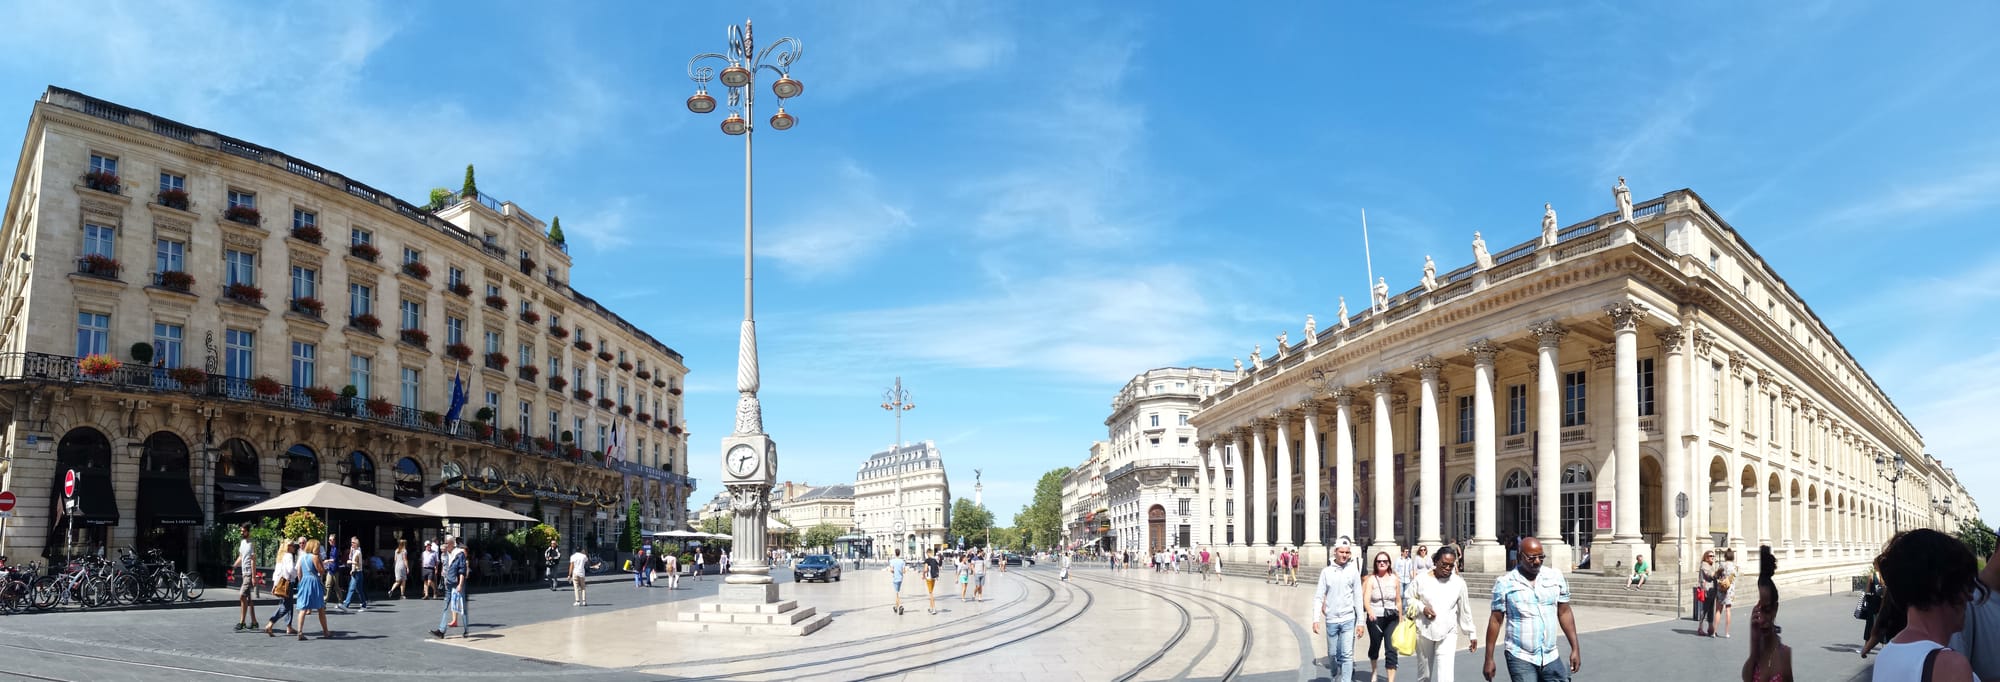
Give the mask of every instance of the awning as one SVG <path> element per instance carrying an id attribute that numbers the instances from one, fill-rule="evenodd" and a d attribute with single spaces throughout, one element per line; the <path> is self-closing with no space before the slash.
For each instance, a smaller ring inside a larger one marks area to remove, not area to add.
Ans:
<path id="1" fill-rule="evenodd" d="M 268 490 L 262 487 L 260 483 L 248 479 L 240 480 L 234 480 L 218 478 L 216 482 L 216 489 L 221 492 L 223 501 L 232 507 L 264 500 L 270 496 Z"/>
<path id="2" fill-rule="evenodd" d="M 203 513 L 188 479 L 175 477 L 141 477 L 138 486 L 137 516 L 141 526 L 202 525 Z"/>
<path id="3" fill-rule="evenodd" d="M 74 518 L 75 525 L 88 526 L 119 526 L 120 515 L 114 495 L 112 483 L 108 472 L 94 470 L 82 471 L 76 489 L 78 505 Z M 57 502 L 56 525 L 61 526 L 70 522 L 62 496 L 63 481 L 59 475 L 54 484 L 53 497 Z"/>

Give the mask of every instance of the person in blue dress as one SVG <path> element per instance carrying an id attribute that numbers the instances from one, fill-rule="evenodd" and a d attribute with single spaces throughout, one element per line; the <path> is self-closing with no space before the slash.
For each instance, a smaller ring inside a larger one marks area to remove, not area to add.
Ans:
<path id="1" fill-rule="evenodd" d="M 319 554 L 319 541 L 315 539 L 307 542 L 299 557 L 300 564 L 298 570 L 300 577 L 295 591 L 294 606 L 297 612 L 297 622 L 298 639 L 302 641 L 306 638 L 304 632 L 306 615 L 310 612 L 317 612 L 323 639 L 331 636 L 326 619 L 325 580 L 326 566 Z"/>

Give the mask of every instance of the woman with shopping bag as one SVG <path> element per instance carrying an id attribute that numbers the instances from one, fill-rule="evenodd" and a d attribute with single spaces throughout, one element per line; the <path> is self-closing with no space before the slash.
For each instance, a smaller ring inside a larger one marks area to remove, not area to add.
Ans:
<path id="1" fill-rule="evenodd" d="M 1402 592 L 1400 580 L 1392 568 L 1392 560 L 1388 552 L 1377 552 L 1370 572 L 1363 579 L 1361 585 L 1364 603 L 1367 609 L 1367 628 L 1369 639 L 1370 682 L 1375 681 L 1377 670 L 1386 670 L 1387 682 L 1394 682 L 1398 663 L 1398 652 L 1393 640 L 1393 631 L 1399 627 L 1398 597 Z M 1386 668 L 1378 668 L 1377 664 L 1386 655 Z"/>
<path id="2" fill-rule="evenodd" d="M 1455 647 L 1461 637 L 1468 642 L 1468 651 L 1476 651 L 1475 623 L 1467 586 L 1455 570 L 1458 557 L 1455 549 L 1446 545 L 1433 556 L 1433 570 L 1415 576 L 1409 611 L 1413 617 L 1405 622 L 1413 624 L 1414 646 L 1419 672 L 1426 681 L 1451 682 L 1454 678 Z"/>

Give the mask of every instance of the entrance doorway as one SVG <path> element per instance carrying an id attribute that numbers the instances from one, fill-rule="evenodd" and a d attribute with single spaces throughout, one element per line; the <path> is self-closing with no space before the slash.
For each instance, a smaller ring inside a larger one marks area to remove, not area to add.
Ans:
<path id="1" fill-rule="evenodd" d="M 1147 536 L 1149 552 L 1155 553 L 1162 552 L 1167 541 L 1166 528 L 1166 513 L 1163 506 L 1156 504 L 1151 507 L 1148 512 L 1148 531 Z"/>
<path id="2" fill-rule="evenodd" d="M 1535 534 L 1535 492 L 1532 478 L 1525 469 L 1514 469 L 1505 478 L 1497 502 L 1496 531 L 1504 543 L 1521 536 Z"/>

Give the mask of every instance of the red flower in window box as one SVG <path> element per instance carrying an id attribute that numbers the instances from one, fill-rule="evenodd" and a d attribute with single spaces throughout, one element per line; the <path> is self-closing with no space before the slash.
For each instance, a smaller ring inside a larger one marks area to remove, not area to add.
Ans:
<path id="1" fill-rule="evenodd" d="M 579 339 L 573 344 L 578 350 L 589 351 L 593 349 L 593 346 L 588 340 Z"/>
<path id="2" fill-rule="evenodd" d="M 503 439 L 510 444 L 517 444 L 521 439 L 521 434 L 515 429 L 510 427 L 505 429 L 501 433 Z"/>
<path id="3" fill-rule="evenodd" d="M 558 326 L 549 326 L 549 332 L 551 336 L 557 339 L 566 339 L 571 333 L 565 328 Z"/>
<path id="4" fill-rule="evenodd" d="M 122 267 L 121 263 L 115 258 L 99 254 L 90 254 L 79 259 L 79 271 L 87 274 L 110 278 L 117 278 Z"/>
<path id="5" fill-rule="evenodd" d="M 371 244 L 367 243 L 357 243 L 350 246 L 349 253 L 356 257 L 370 262 L 374 262 L 379 258 L 380 252 L 378 248 Z"/>
<path id="6" fill-rule="evenodd" d="M 416 346 L 427 346 L 430 339 L 427 332 L 420 329 L 411 328 L 400 330 L 400 337 L 403 342 Z"/>
<path id="7" fill-rule="evenodd" d="M 426 279 L 430 276 L 431 272 L 427 266 L 420 262 L 413 261 L 405 263 L 402 267 L 402 272 L 407 275 L 420 279 Z"/>
<path id="8" fill-rule="evenodd" d="M 180 189 L 168 189 L 158 192 L 158 204 L 181 210 L 187 210 L 190 204 L 187 192 Z"/>
<path id="9" fill-rule="evenodd" d="M 553 390 L 560 391 L 564 390 L 567 386 L 567 380 L 560 376 L 550 376 L 548 383 L 549 387 Z"/>
<path id="10" fill-rule="evenodd" d="M 320 386 L 304 389 L 303 394 L 310 400 L 316 404 L 323 405 L 332 402 L 338 395 L 335 391 L 326 387 Z"/>
<path id="11" fill-rule="evenodd" d="M 526 365 L 519 368 L 519 371 L 523 379 L 530 381 L 536 380 L 539 375 L 539 367 L 532 365 Z"/>
<path id="12" fill-rule="evenodd" d="M 505 310 L 508 301 L 503 297 L 495 295 L 496 296 L 487 296 L 484 300 L 487 305 L 492 308 Z"/>
<path id="13" fill-rule="evenodd" d="M 486 354 L 485 359 L 488 366 L 503 371 L 511 359 L 503 353 L 494 352 Z"/>
<path id="14" fill-rule="evenodd" d="M 322 301 L 312 297 L 300 297 L 292 300 L 291 304 L 293 311 L 318 317 L 323 313 L 325 305 Z"/>
<path id="15" fill-rule="evenodd" d="M 670 434 L 676 435 L 680 435 L 683 431 L 682 427 L 678 425 L 670 425 L 667 430 L 668 430 Z"/>
<path id="16" fill-rule="evenodd" d="M 607 350 L 598 352 L 597 356 L 600 361 L 611 361 L 614 356 Z"/>
<path id="17" fill-rule="evenodd" d="M 368 399 L 365 403 L 365 407 L 370 414 L 379 418 L 385 418 L 391 416 L 394 412 L 394 406 L 386 399 L 377 397 Z"/>
<path id="18" fill-rule="evenodd" d="M 530 310 L 521 312 L 520 319 L 523 321 L 532 324 L 539 323 L 541 317 L 537 312 Z"/>
<path id="19" fill-rule="evenodd" d="M 587 389 L 579 388 L 572 394 L 578 401 L 589 402 L 595 395 Z"/>
<path id="20" fill-rule="evenodd" d="M 315 226 L 307 225 L 293 228 L 290 233 L 291 237 L 313 244 L 321 244 L 323 241 L 323 234 L 321 230 Z"/>
<path id="21" fill-rule="evenodd" d="M 84 181 L 87 187 L 97 190 L 116 194 L 120 193 L 121 185 L 119 176 L 115 173 L 93 171 L 85 174 Z"/>
<path id="22" fill-rule="evenodd" d="M 448 356 L 460 361 L 468 361 L 473 353 L 473 349 L 467 345 L 462 343 L 455 343 L 446 346 L 445 351 Z"/>
<path id="23" fill-rule="evenodd" d="M 256 225 L 261 222 L 261 215 L 257 208 L 243 205 L 236 205 L 225 209 L 224 218 L 233 221 L 245 224 Z"/>
<path id="24" fill-rule="evenodd" d="M 260 397 L 275 397 L 282 393 L 284 387 L 274 379 L 268 376 L 259 376 L 249 381 L 248 386 L 252 393 Z"/>
<path id="25" fill-rule="evenodd" d="M 379 329 L 381 322 L 375 315 L 365 313 L 353 316 L 350 320 L 350 325 L 362 331 L 370 333 L 374 333 Z"/>
<path id="26" fill-rule="evenodd" d="M 653 424 L 656 428 L 664 430 L 668 427 L 666 421 L 662 419 L 654 419 Z"/>
<path id="27" fill-rule="evenodd" d="M 682 395 L 682 389 L 678 387 L 668 388 L 669 394 L 677 396 Z"/>
<path id="28" fill-rule="evenodd" d="M 616 409 L 621 416 L 630 416 L 633 412 L 633 408 L 629 405 L 621 405 Z"/>
<path id="29" fill-rule="evenodd" d="M 240 301 L 253 304 L 260 304 L 264 294 L 259 287 L 245 283 L 239 282 L 228 286 L 225 292 L 228 297 Z"/>
<path id="30" fill-rule="evenodd" d="M 584 450 L 577 446 L 569 446 L 565 453 L 569 459 L 580 461 L 584 454 Z"/>
<path id="31" fill-rule="evenodd" d="M 521 272 L 525 274 L 532 274 L 532 272 L 537 266 L 537 262 L 530 258 L 520 258 L 519 263 Z"/>
<path id="32" fill-rule="evenodd" d="M 636 375 L 638 379 L 644 380 L 651 379 L 652 375 L 650 371 L 642 369 L 638 371 Z"/>
<path id="33" fill-rule="evenodd" d="M 472 293 L 472 289 L 469 284 L 462 281 L 452 285 L 447 289 L 452 293 L 464 297 L 468 297 Z"/>
<path id="34" fill-rule="evenodd" d="M 78 361 L 79 370 L 86 376 L 97 377 L 107 376 L 119 369 L 123 365 L 120 361 L 108 355 L 100 354 L 91 354 Z"/>
<path id="35" fill-rule="evenodd" d="M 598 407 L 602 409 L 610 409 L 615 405 L 614 401 L 608 398 L 599 398 L 597 402 Z"/>
<path id="36" fill-rule="evenodd" d="M 424 411 L 418 416 L 427 426 L 438 427 L 442 425 L 443 421 L 442 415 L 433 411 Z"/>
<path id="37" fill-rule="evenodd" d="M 634 418 L 638 422 L 643 424 L 652 421 L 650 414 L 643 412 L 638 412 Z"/>
<path id="38" fill-rule="evenodd" d="M 630 371 L 635 367 L 630 361 L 621 361 L 616 364 L 621 370 Z"/>
<path id="39" fill-rule="evenodd" d="M 535 437 L 533 440 L 534 447 L 538 450 L 547 451 L 551 449 L 553 445 L 552 441 L 545 437 Z"/>
<path id="40" fill-rule="evenodd" d="M 666 385 L 665 381 L 661 379 L 655 379 L 653 384 L 656 388 L 665 387 Z"/>
<path id="41" fill-rule="evenodd" d="M 492 439 L 494 432 L 494 426 L 483 422 L 474 422 L 473 425 L 476 436 L 481 439 Z"/>
<path id="42" fill-rule="evenodd" d="M 182 367 L 169 370 L 167 376 L 181 385 L 185 388 L 192 389 L 206 385 L 208 377 L 207 373 L 201 369 L 192 367 Z"/>

